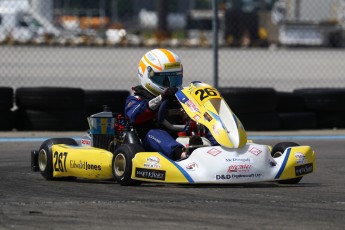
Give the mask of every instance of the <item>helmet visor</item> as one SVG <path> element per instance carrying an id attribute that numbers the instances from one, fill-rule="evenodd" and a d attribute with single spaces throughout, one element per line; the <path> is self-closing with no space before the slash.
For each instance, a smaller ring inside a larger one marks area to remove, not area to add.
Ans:
<path id="1" fill-rule="evenodd" d="M 182 84 L 183 75 L 182 77 L 182 71 L 178 71 L 180 72 L 167 72 L 155 73 L 149 78 L 153 81 L 152 82 L 160 86 L 165 88 L 172 87 L 180 87 Z"/>

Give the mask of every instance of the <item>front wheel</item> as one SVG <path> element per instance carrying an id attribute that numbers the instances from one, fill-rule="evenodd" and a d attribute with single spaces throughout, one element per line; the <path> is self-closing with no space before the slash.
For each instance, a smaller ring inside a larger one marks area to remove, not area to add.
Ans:
<path id="1" fill-rule="evenodd" d="M 44 178 L 47 180 L 52 180 L 54 179 L 53 174 L 53 161 L 52 154 L 53 156 L 52 150 L 52 146 L 58 144 L 63 144 L 76 146 L 78 145 L 76 141 L 74 139 L 70 138 L 54 138 L 44 141 L 41 145 L 38 155 L 38 162 L 39 170 Z M 69 177 L 65 179 L 73 179 Z"/>
<path id="2" fill-rule="evenodd" d="M 132 169 L 132 159 L 134 158 L 135 154 L 139 152 L 143 152 L 144 150 L 140 145 L 136 144 L 122 144 L 120 147 L 115 150 L 112 162 L 112 166 L 113 176 L 116 181 L 120 184 L 124 186 L 138 185 L 142 182 L 135 180 L 131 179 Z"/>
<path id="3" fill-rule="evenodd" d="M 299 146 L 299 144 L 292 142 L 280 142 L 282 143 L 278 143 L 272 148 L 271 155 L 274 158 L 280 157 L 284 152 L 287 148 L 292 147 Z M 284 180 L 279 180 L 278 182 L 281 184 L 296 184 L 300 182 L 302 178 L 303 177 L 298 177 L 296 178 Z"/>

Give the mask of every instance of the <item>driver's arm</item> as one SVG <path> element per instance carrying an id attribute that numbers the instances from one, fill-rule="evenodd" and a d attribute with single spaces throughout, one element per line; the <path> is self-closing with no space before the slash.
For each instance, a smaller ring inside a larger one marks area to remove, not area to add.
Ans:
<path id="1" fill-rule="evenodd" d="M 125 113 L 131 122 L 135 124 L 139 124 L 144 123 L 151 120 L 155 117 L 155 113 L 154 110 L 158 108 L 162 101 L 161 96 L 159 96 L 151 100 L 143 100 L 138 97 L 134 96 L 129 96 L 126 101 L 125 109 Z"/>
<path id="2" fill-rule="evenodd" d="M 148 105 L 151 110 L 156 110 L 164 100 L 170 99 L 175 97 L 175 93 L 177 92 L 177 88 L 176 87 L 166 88 L 165 90 L 162 94 L 152 99 L 148 102 Z"/>

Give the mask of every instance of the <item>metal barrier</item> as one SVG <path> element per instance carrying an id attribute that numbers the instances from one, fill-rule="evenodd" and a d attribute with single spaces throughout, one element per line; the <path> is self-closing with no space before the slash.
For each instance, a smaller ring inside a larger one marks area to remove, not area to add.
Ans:
<path id="1" fill-rule="evenodd" d="M 184 83 L 199 80 L 225 87 L 271 87 L 281 91 L 291 91 L 298 88 L 309 87 L 345 87 L 343 78 L 345 53 L 342 48 L 344 44 L 344 32 L 345 4 L 343 0 L 273 0 L 269 1 L 193 0 L 189 1 L 179 0 L 156 1 L 152 0 L 102 0 L 98 1 L 66 0 L 0 0 L 0 81 L 2 86 L 9 86 L 14 88 L 30 86 L 69 86 L 87 89 L 128 89 L 137 84 L 137 64 L 144 53 L 153 48 L 160 47 L 171 49 L 181 57 L 184 65 Z M 219 22 L 218 39 L 218 63 L 211 49 L 213 37 L 212 26 L 213 15 L 212 4 L 217 5 Z M 217 70 L 217 78 L 212 77 Z M 215 71 L 214 64 L 219 65 Z"/>

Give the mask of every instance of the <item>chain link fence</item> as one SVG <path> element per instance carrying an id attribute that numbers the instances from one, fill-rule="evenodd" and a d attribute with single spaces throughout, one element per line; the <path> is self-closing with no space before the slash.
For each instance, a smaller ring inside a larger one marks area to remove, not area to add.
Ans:
<path id="1" fill-rule="evenodd" d="M 137 66 L 140 59 L 148 50 L 159 47 L 171 49 L 180 56 L 184 65 L 185 84 L 193 80 L 199 80 L 213 84 L 212 29 L 212 0 L 88 0 L 0 0 L 0 79 L 1 85 L 15 88 L 27 86 L 59 86 L 78 87 L 86 89 L 128 89 L 140 83 L 137 78 Z M 298 88 L 323 87 L 345 87 L 344 72 L 345 53 L 343 48 L 345 37 L 344 29 L 345 1 L 341 0 L 218 0 L 219 38 L 219 69 L 218 84 L 222 87 L 272 87 L 280 91 L 291 91 Z"/>

